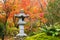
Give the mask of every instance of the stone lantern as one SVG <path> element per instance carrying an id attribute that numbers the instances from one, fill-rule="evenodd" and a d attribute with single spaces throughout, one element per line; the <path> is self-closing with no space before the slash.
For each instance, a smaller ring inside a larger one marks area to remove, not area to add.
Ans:
<path id="1" fill-rule="evenodd" d="M 28 35 L 24 33 L 24 26 L 26 23 L 24 20 L 24 18 L 28 17 L 28 15 L 25 15 L 24 11 L 25 10 L 21 9 L 19 14 L 16 14 L 15 17 L 19 18 L 18 24 L 19 26 L 19 34 L 16 35 L 21 37 L 26 36 Z"/>

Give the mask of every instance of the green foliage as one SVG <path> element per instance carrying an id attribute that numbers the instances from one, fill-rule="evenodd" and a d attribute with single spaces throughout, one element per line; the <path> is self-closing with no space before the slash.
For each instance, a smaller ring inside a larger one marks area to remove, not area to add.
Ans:
<path id="1" fill-rule="evenodd" d="M 16 34 L 17 34 L 19 29 L 16 28 L 15 25 L 10 27 L 9 24 L 9 22 L 7 22 L 6 25 L 6 34 L 4 35 L 11 36 L 16 36 Z"/>
<path id="2" fill-rule="evenodd" d="M 29 36 L 31 36 L 35 35 L 35 34 L 32 30 L 29 34 Z"/>
<path id="3" fill-rule="evenodd" d="M 39 25 L 40 27 L 40 20 L 37 20 L 33 22 L 31 26 L 30 22 L 26 22 L 28 23 L 24 26 L 27 27 L 29 27 L 29 29 L 26 29 L 25 32 L 30 36 L 32 36 L 40 32 Z"/>
<path id="4" fill-rule="evenodd" d="M 6 30 L 7 30 L 6 33 L 8 36 L 16 36 L 16 34 L 17 34 L 19 29 L 18 29 L 15 27 L 7 27 Z"/>
<path id="5" fill-rule="evenodd" d="M 47 34 L 50 35 L 55 36 L 59 36 L 60 34 L 60 28 L 59 30 L 60 25 L 54 24 L 55 25 L 51 25 L 48 27 L 47 25 L 42 27 L 41 30 Z"/>
<path id="6" fill-rule="evenodd" d="M 54 0 L 54 2 L 51 1 L 48 3 L 48 7 L 47 6 L 48 10 L 51 13 L 57 14 L 57 15 L 60 14 L 59 10 L 60 11 L 60 0 Z M 59 13 L 57 14 L 57 13 Z"/>
<path id="7" fill-rule="evenodd" d="M 56 29 L 60 29 L 60 23 L 55 23 L 54 26 Z"/>
<path id="8" fill-rule="evenodd" d="M 1 37 L 4 33 L 4 24 L 0 22 L 0 35 Z"/>
<path id="9" fill-rule="evenodd" d="M 50 23 L 48 24 L 53 24 L 57 22 L 60 22 L 60 0 L 56 0 L 52 1 L 49 1 L 47 8 L 48 15 L 47 13 L 46 16 L 48 20 L 48 23 L 46 24 Z"/>
<path id="10" fill-rule="evenodd" d="M 48 20 L 48 22 L 46 24 L 49 26 L 44 26 L 42 29 L 44 32 L 50 35 L 55 36 L 60 35 L 60 24 L 57 24 L 57 22 L 60 23 L 60 0 L 55 0 L 53 1 L 49 1 L 47 8 L 48 14 L 45 15 L 45 16 Z M 50 26 L 50 24 L 51 24 L 51 25 Z"/>
<path id="11" fill-rule="evenodd" d="M 40 33 L 40 29 L 39 28 L 36 32 L 32 31 L 27 35 L 32 36 Z"/>
<path id="12" fill-rule="evenodd" d="M 49 36 L 44 33 L 39 33 L 39 34 L 32 36 L 26 38 L 25 40 L 60 40 L 60 38 L 58 37 Z"/>

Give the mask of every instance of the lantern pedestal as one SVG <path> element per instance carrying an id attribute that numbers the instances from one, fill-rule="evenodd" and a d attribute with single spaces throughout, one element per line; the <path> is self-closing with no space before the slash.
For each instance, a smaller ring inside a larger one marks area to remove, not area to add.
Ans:
<path id="1" fill-rule="evenodd" d="M 24 25 L 20 25 L 19 28 L 20 29 L 19 34 L 16 35 L 18 36 L 26 36 L 28 35 L 24 33 Z"/>

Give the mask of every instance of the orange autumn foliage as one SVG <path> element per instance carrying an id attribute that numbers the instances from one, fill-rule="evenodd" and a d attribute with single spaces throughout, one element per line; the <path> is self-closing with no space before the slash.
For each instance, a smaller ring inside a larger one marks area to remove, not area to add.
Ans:
<path id="1" fill-rule="evenodd" d="M 41 22 L 45 24 L 48 20 L 46 18 L 42 18 L 41 21 Z"/>
<path id="2" fill-rule="evenodd" d="M 39 3 L 38 0 L 6 0 L 6 3 L 3 5 L 3 8 L 7 15 L 8 14 L 8 21 L 12 22 L 13 21 L 13 18 L 15 14 L 18 14 L 20 12 L 20 9 L 24 9 L 24 10 L 26 14 L 29 14 L 29 16 L 30 18 L 35 20 L 35 18 L 39 18 L 39 15 L 41 11 L 44 11 L 41 8 Z M 43 0 L 40 1 L 44 9 L 46 7 L 46 2 Z M 42 20 L 45 20 L 45 19 L 42 19 Z M 44 18 L 43 16 L 42 18 Z M 43 15 L 44 16 L 44 15 Z"/>
<path id="3" fill-rule="evenodd" d="M 22 1 L 14 0 L 16 1 L 12 0 L 10 0 L 6 2 L 5 5 L 6 6 L 5 9 L 9 8 L 13 15 L 15 12 L 13 11 L 16 11 L 18 13 L 22 7 L 25 11 L 28 11 L 28 8 L 30 12 L 32 11 L 32 12 L 37 13 L 39 12 L 39 4 L 38 0 L 33 0 L 33 5 L 30 3 L 32 3 L 31 0 L 20 0 Z M 45 2 L 43 1 L 45 0 L 41 0 L 42 5 L 43 4 L 47 2 Z M 32 6 L 30 9 L 29 7 L 32 5 Z M 33 14 L 33 13 L 30 14 L 34 15 Z M 45 5 L 46 5 L 47 4 L 45 4 Z M 31 9 L 31 11 L 30 10 Z"/>

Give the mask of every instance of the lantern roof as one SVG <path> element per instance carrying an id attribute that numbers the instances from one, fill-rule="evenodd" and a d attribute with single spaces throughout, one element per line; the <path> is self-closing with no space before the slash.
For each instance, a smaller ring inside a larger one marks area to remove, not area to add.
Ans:
<path id="1" fill-rule="evenodd" d="M 20 18 L 25 17 L 23 18 L 30 16 L 25 14 L 23 9 L 21 9 L 19 14 L 16 14 L 15 17 Z"/>

